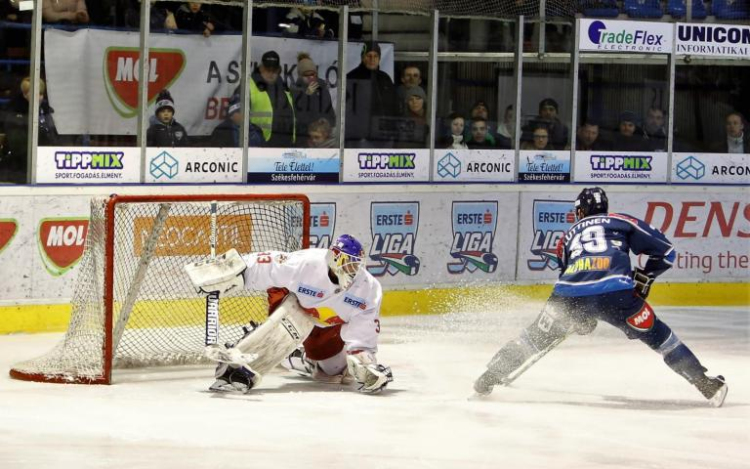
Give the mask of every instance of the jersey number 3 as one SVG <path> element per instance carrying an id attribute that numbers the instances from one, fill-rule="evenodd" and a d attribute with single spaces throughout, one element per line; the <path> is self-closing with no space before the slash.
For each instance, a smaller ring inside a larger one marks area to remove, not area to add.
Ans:
<path id="1" fill-rule="evenodd" d="M 588 253 L 600 253 L 605 252 L 608 248 L 608 244 L 605 235 L 605 229 L 601 226 L 593 226 L 585 229 L 574 237 L 569 248 L 570 254 L 570 259 L 574 259 L 579 256 L 585 251 Z"/>

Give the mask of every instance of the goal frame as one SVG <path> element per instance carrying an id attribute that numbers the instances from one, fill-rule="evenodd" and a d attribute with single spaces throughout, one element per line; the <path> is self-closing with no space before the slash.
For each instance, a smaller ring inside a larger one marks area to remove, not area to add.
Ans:
<path id="1" fill-rule="evenodd" d="M 104 211 L 105 215 L 105 248 L 103 301 L 104 305 L 104 316 L 103 371 L 102 376 L 97 378 L 78 376 L 73 377 L 57 375 L 47 375 L 41 372 L 33 373 L 22 372 L 11 368 L 9 373 L 12 378 L 25 381 L 70 384 L 112 384 L 112 374 L 115 350 L 113 338 L 114 332 L 114 278 L 115 268 L 114 264 L 115 250 L 115 209 L 118 204 L 127 203 L 157 203 L 201 202 L 264 201 L 300 201 L 303 206 L 302 231 L 302 248 L 307 249 L 310 245 L 310 202 L 307 195 L 296 193 L 262 194 L 243 194 L 204 194 L 182 195 L 124 195 L 112 194 L 107 201 Z"/>

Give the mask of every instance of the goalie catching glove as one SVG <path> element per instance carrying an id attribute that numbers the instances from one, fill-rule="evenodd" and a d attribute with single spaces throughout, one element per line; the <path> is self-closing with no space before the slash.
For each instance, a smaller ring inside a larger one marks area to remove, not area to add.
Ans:
<path id="1" fill-rule="evenodd" d="M 185 270 L 198 293 L 202 293 L 207 294 L 213 292 L 218 292 L 222 295 L 234 289 L 241 289 L 244 285 L 244 279 L 242 275 L 247 266 L 236 249 L 231 249 L 218 257 L 185 265 Z"/>
<path id="2" fill-rule="evenodd" d="M 655 279 L 654 274 L 647 273 L 641 269 L 635 269 L 633 272 L 634 288 L 635 294 L 644 300 L 649 296 L 651 286 Z"/>
<path id="3" fill-rule="evenodd" d="M 358 391 L 365 393 L 376 393 L 381 391 L 386 387 L 388 383 L 393 381 L 393 376 L 390 368 L 377 363 L 373 354 L 365 351 L 356 351 L 347 354 L 347 366 L 349 374 L 353 377 L 359 386 Z"/>

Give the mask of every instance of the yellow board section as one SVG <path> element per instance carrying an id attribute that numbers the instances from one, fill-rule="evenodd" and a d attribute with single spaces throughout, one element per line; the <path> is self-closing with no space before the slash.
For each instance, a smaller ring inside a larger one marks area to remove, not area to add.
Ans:
<path id="1" fill-rule="evenodd" d="M 453 313 L 470 311 L 509 310 L 522 301 L 544 302 L 552 291 L 552 285 L 508 285 L 504 286 L 453 289 L 443 288 L 385 292 L 381 315 L 386 316 Z M 666 283 L 655 285 L 648 301 L 657 306 L 739 306 L 750 307 L 750 283 Z M 28 305 L 0 306 L 0 334 L 18 333 L 61 332 L 67 329 L 71 308 L 69 304 L 57 305 Z M 152 327 L 156 320 L 150 320 L 143 312 L 152 308 L 140 304 L 134 310 L 130 327 Z M 197 325 L 205 318 L 201 315 L 195 315 L 189 318 L 174 318 L 168 326 Z M 202 309 L 202 303 L 186 300 L 185 309 Z M 161 317 L 161 325 L 165 326 Z"/>

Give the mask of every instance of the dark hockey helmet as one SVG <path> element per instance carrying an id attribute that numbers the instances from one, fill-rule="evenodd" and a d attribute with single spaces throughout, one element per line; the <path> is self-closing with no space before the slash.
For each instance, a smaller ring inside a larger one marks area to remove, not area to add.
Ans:
<path id="1" fill-rule="evenodd" d="M 608 213 L 608 199 L 604 190 L 599 187 L 595 187 L 591 188 L 584 188 L 575 200 L 575 210 L 577 219 L 579 220 L 592 215 Z"/>

